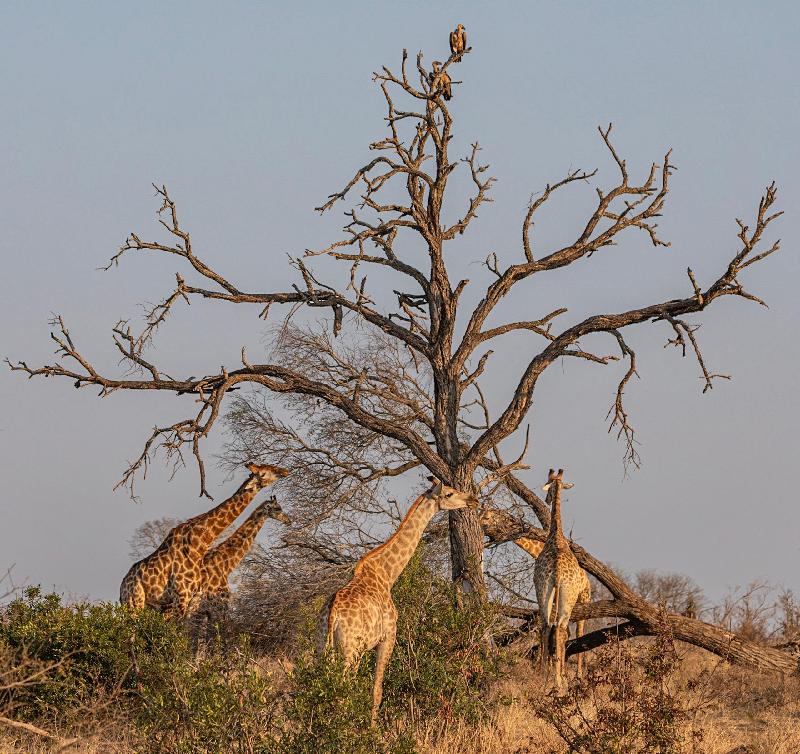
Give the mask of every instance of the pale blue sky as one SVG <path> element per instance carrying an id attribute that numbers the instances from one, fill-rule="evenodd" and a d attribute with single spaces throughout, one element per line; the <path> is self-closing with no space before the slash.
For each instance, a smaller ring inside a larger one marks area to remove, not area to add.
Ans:
<path id="1" fill-rule="evenodd" d="M 531 457 L 533 484 L 549 465 L 565 465 L 576 484 L 564 516 L 583 545 L 626 569 L 651 568 L 688 572 L 713 596 L 758 577 L 797 588 L 800 520 L 794 477 L 798 427 L 798 221 L 800 9 L 795 2 L 618 2 L 416 3 L 2 3 L 0 11 L 0 248 L 6 280 L 1 304 L 0 354 L 34 363 L 51 360 L 47 321 L 51 311 L 63 313 L 80 345 L 112 370 L 109 326 L 168 292 L 176 268 L 171 260 L 128 259 L 121 271 L 97 272 L 131 229 L 154 236 L 152 181 L 168 185 L 198 251 L 236 279 L 260 290 L 285 289 L 291 278 L 284 256 L 333 238 L 342 215 L 318 217 L 312 209 L 368 158 L 367 144 L 382 135 L 382 102 L 369 77 L 382 63 L 397 68 L 402 47 L 425 50 L 427 61 L 446 55 L 447 32 L 459 20 L 467 26 L 474 51 L 458 69 L 456 150 L 478 139 L 497 179 L 494 198 L 453 254 L 477 286 L 487 280 L 479 262 L 492 250 L 509 262 L 519 256 L 519 224 L 529 195 L 573 167 L 598 168 L 605 184 L 615 177 L 595 128 L 613 120 L 616 144 L 638 176 L 670 146 L 678 169 L 661 227 L 673 248 L 655 251 L 636 235 L 601 258 L 529 288 L 506 307 L 507 315 L 542 314 L 552 302 L 568 301 L 571 317 L 687 294 L 687 264 L 705 284 L 720 272 L 736 248 L 735 216 L 750 221 L 764 185 L 777 179 L 784 252 L 745 273 L 747 285 L 771 304 L 769 311 L 741 301 L 723 301 L 704 314 L 701 338 L 710 367 L 735 377 L 702 397 L 696 364 L 661 348 L 669 332 L 661 325 L 632 332 L 643 379 L 629 388 L 629 406 L 642 440 L 643 469 L 622 482 L 621 449 L 605 432 L 604 419 L 619 371 L 572 363 L 552 369 L 538 389 Z M 138 506 L 111 488 L 154 424 L 183 415 L 173 398 L 118 394 L 102 402 L 65 382 L 30 382 L 0 370 L 5 411 L 0 423 L 4 524 L 0 529 L 0 568 L 13 564 L 16 578 L 77 594 L 112 599 L 129 564 L 127 538 L 138 524 L 153 517 L 194 515 L 199 509 L 193 468 L 169 482 L 159 466 L 142 487 Z M 262 333 L 254 311 L 195 305 L 176 314 L 157 343 L 163 358 L 187 375 L 235 362 L 243 343 L 256 350 Z M 544 249 L 571 237 L 593 200 L 592 187 L 577 187 L 555 204 L 536 229 Z M 518 374 L 531 347 L 520 338 L 497 364 L 488 386 L 498 400 Z M 233 485 L 212 467 L 210 488 L 221 495 Z"/>

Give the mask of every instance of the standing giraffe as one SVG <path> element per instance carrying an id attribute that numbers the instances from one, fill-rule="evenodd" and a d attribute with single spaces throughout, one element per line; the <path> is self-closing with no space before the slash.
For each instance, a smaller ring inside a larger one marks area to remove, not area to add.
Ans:
<path id="1" fill-rule="evenodd" d="M 120 589 L 120 603 L 136 611 L 148 606 L 170 614 L 186 615 L 196 591 L 204 554 L 216 538 L 247 506 L 261 489 L 290 472 L 280 467 L 248 463 L 250 475 L 233 496 L 209 511 L 194 517 L 174 527 L 159 547 L 150 555 L 134 564 L 123 579 Z"/>
<path id="2" fill-rule="evenodd" d="M 545 546 L 544 542 L 522 535 L 510 541 L 528 554 L 533 560 L 538 559 Z M 495 511 L 489 509 L 484 511 L 481 517 L 481 524 L 491 524 L 498 520 Z M 585 620 L 578 620 L 576 628 L 576 637 L 583 635 Z M 591 589 L 588 585 L 586 592 L 582 594 L 579 602 L 589 602 L 591 595 Z M 583 664 L 583 659 L 580 653 L 577 658 L 577 671 L 579 676 L 582 672 Z"/>
<path id="3" fill-rule="evenodd" d="M 534 571 L 534 579 L 539 609 L 541 670 L 546 677 L 549 664 L 554 666 L 556 687 L 560 690 L 564 685 L 564 670 L 566 642 L 570 617 L 575 604 L 589 602 L 591 589 L 587 574 L 583 571 L 562 532 L 561 519 L 561 490 L 573 487 L 571 483 L 563 483 L 563 468 L 556 473 L 550 468 L 547 482 L 542 488 L 547 492 L 547 500 L 551 505 L 551 519 L 547 539 L 536 560 Z M 578 636 L 583 632 L 583 620 L 578 623 Z M 583 671 L 580 654 L 578 660 L 578 672 Z"/>
<path id="4" fill-rule="evenodd" d="M 258 505 L 240 527 L 222 542 L 209 550 L 203 558 L 201 574 L 199 619 L 201 623 L 205 620 L 207 625 L 206 631 L 201 630 L 200 635 L 204 634 L 228 613 L 230 594 L 228 583 L 229 576 L 250 550 L 257 535 L 269 517 L 286 525 L 291 523 L 290 519 L 282 510 L 274 495 Z"/>
<path id="5" fill-rule="evenodd" d="M 429 477 L 432 487 L 416 499 L 395 533 L 383 544 L 377 547 L 360 559 L 350 582 L 335 593 L 328 601 L 320 616 L 319 652 L 332 648 L 341 654 L 348 669 L 356 668 L 365 652 L 377 647 L 373 692 L 372 723 L 376 723 L 378 710 L 382 697 L 382 682 L 384 673 L 394 648 L 397 622 L 397 611 L 391 596 L 391 589 L 415 551 L 426 526 L 438 511 L 465 508 L 476 508 L 479 502 L 472 494 L 461 492 L 444 485 L 433 477 Z"/>

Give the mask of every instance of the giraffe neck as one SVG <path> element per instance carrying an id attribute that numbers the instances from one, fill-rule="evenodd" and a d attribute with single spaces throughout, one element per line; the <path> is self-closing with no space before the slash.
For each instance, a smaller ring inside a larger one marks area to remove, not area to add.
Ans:
<path id="1" fill-rule="evenodd" d="M 207 549 L 214 541 L 246 508 L 260 490 L 261 486 L 256 476 L 251 475 L 240 487 L 234 495 L 211 510 L 192 521 L 193 538 L 198 547 Z"/>
<path id="2" fill-rule="evenodd" d="M 266 508 L 258 507 L 236 531 L 217 546 L 208 551 L 204 559 L 206 564 L 219 567 L 230 574 L 238 565 L 251 548 L 254 540 L 268 516 Z"/>
<path id="3" fill-rule="evenodd" d="M 548 492 L 551 504 L 551 517 L 548 535 L 548 540 L 559 540 L 564 538 L 562 530 L 561 511 L 561 486 L 555 482 Z"/>
<path id="4" fill-rule="evenodd" d="M 513 540 L 514 544 L 515 544 L 522 549 L 529 555 L 534 558 L 538 558 L 544 547 L 544 543 L 523 536 Z"/>
<path id="5" fill-rule="evenodd" d="M 390 588 L 399 577 L 403 570 L 414 553 L 424 531 L 427 525 L 438 510 L 436 501 L 421 495 L 411 506 L 404 519 L 396 531 L 384 544 L 379 546 L 362 558 L 358 565 L 357 570 L 368 563 L 380 565 L 388 580 Z"/>

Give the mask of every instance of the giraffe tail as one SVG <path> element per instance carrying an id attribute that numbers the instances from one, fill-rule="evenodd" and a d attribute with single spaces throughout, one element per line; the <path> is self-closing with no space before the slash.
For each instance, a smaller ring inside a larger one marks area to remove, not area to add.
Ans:
<path id="1" fill-rule="evenodd" d="M 326 602 L 321 612 L 319 624 L 319 629 L 317 647 L 319 653 L 323 653 L 333 648 L 334 632 L 336 625 L 336 620 L 334 611 L 334 607 L 337 595 L 333 594 Z"/>
<path id="2" fill-rule="evenodd" d="M 548 629 L 547 638 L 547 652 L 551 655 L 555 654 L 555 642 L 557 630 L 560 585 L 558 579 L 554 578 L 546 593 L 545 604 L 543 607 L 544 613 L 544 619 Z"/>

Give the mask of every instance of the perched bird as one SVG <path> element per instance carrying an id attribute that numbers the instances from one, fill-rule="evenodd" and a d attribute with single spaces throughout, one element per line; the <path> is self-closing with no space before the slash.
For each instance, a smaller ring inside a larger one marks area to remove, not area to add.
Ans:
<path id="1" fill-rule="evenodd" d="M 433 69 L 431 76 L 431 85 L 432 93 L 436 94 L 441 93 L 445 100 L 450 100 L 452 96 L 452 84 L 451 79 L 448 73 L 440 68 L 442 65 L 440 61 L 433 61 L 432 65 Z"/>
<path id="2" fill-rule="evenodd" d="M 451 54 L 460 56 L 456 59 L 459 60 L 467 46 L 467 39 L 464 25 L 459 23 L 454 31 L 451 32 L 449 37 Z"/>

